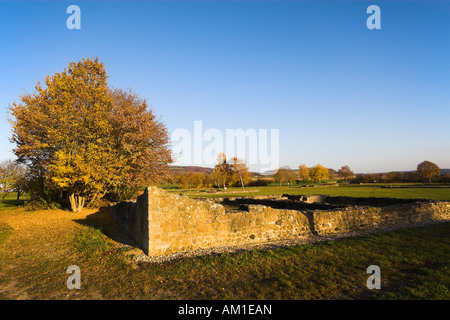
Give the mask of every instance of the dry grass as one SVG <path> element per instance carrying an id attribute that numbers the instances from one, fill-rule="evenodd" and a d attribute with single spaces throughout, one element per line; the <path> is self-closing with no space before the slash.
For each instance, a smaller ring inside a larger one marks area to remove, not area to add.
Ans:
<path id="1" fill-rule="evenodd" d="M 236 253 L 190 258 L 157 264 L 134 263 L 129 256 L 140 251 L 126 245 L 128 240 L 119 231 L 105 210 L 94 210 L 75 213 L 59 210 L 28 212 L 21 209 L 0 211 L 0 299 L 7 299 L 449 299 L 450 223 L 322 243 L 267 250 L 254 250 Z M 367 278 L 365 270 L 371 264 L 381 265 L 382 273 L 382 291 L 369 291 L 364 284 Z M 70 290 L 66 288 L 67 267 L 74 264 L 81 268 L 82 290 Z"/>
<path id="2" fill-rule="evenodd" d="M 85 211 L 81 213 L 75 213 L 59 210 L 50 210 L 33 212 L 17 209 L 13 211 L 3 211 L 0 216 L 0 221 L 8 225 L 12 232 L 3 242 L 0 248 L 0 270 L 0 297 L 7 298 L 28 298 L 27 292 L 29 291 L 39 295 L 39 291 L 49 295 L 45 298 L 54 299 L 69 297 L 71 293 L 63 286 L 68 276 L 64 273 L 71 260 L 75 265 L 79 259 L 78 254 L 74 248 L 74 235 L 82 226 L 75 220 L 83 220 L 95 211 Z"/>

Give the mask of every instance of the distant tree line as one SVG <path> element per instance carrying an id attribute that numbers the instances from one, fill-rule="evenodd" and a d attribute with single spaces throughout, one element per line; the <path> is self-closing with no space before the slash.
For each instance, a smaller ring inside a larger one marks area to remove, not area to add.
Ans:
<path id="1" fill-rule="evenodd" d="M 289 168 L 279 168 L 275 174 L 270 178 L 262 178 L 253 179 L 244 161 L 233 157 L 229 162 L 224 154 L 219 154 L 218 162 L 211 174 L 190 172 L 184 173 L 176 173 L 171 176 L 170 182 L 176 184 L 185 189 L 204 188 L 216 188 L 258 186 L 266 186 L 272 183 L 282 186 L 292 186 L 304 183 L 322 183 L 326 181 L 337 181 L 343 183 L 389 183 L 422 182 L 450 183 L 450 174 L 439 174 L 440 170 L 438 166 L 428 161 L 425 161 L 418 165 L 416 171 L 408 172 L 399 172 L 355 174 L 348 165 L 344 165 L 337 171 L 326 168 L 320 164 L 313 167 L 309 168 L 304 164 L 300 165 L 298 170 L 293 170 Z"/>
<path id="2" fill-rule="evenodd" d="M 441 170 L 436 164 L 429 161 L 424 161 L 417 165 L 416 171 L 412 171 L 404 172 L 396 171 L 385 173 L 380 173 L 376 174 L 372 173 L 364 174 L 357 174 L 351 181 L 351 183 L 375 183 L 373 182 L 382 183 L 421 183 L 425 182 L 432 183 L 432 182 L 439 183 L 450 183 L 450 173 L 440 174 Z"/>
<path id="3" fill-rule="evenodd" d="M 216 166 L 211 174 L 203 173 L 195 173 L 191 172 L 185 173 L 174 173 L 169 180 L 170 183 L 174 183 L 185 189 L 200 188 L 209 188 L 213 187 L 225 189 L 229 187 L 244 187 L 253 185 L 251 179 L 251 175 L 245 160 L 235 157 L 228 160 L 224 153 L 219 153 Z"/>
<path id="4" fill-rule="evenodd" d="M 344 165 L 337 171 L 326 168 L 319 164 L 309 169 L 305 164 L 300 165 L 298 172 L 288 168 L 279 168 L 274 177 L 274 181 L 279 185 L 292 185 L 301 183 L 314 182 L 316 183 L 328 180 L 336 180 L 345 183 L 398 183 L 407 182 L 450 183 L 450 174 L 440 174 L 441 170 L 437 165 L 429 161 L 424 161 L 417 165 L 416 171 L 406 172 L 371 173 L 363 174 L 354 174 L 348 165 Z"/>
<path id="5" fill-rule="evenodd" d="M 340 177 L 346 182 L 350 178 L 354 176 L 353 172 L 352 172 L 348 166 L 344 166 L 338 171 L 326 168 L 320 164 L 318 164 L 312 168 L 308 168 L 305 164 L 300 164 L 298 172 L 288 168 L 279 168 L 274 177 L 274 181 L 281 186 L 282 185 L 292 185 L 300 183 L 306 183 L 310 182 L 319 183 L 328 180 L 334 180 Z"/>

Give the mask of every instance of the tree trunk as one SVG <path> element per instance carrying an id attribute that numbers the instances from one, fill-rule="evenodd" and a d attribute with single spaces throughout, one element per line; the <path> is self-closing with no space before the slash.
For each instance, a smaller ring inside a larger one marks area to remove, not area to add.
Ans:
<path id="1" fill-rule="evenodd" d="M 239 172 L 239 176 L 242 188 L 244 189 L 244 185 L 242 177 L 242 176 Z"/>
<path id="2" fill-rule="evenodd" d="M 88 209 L 92 208 L 95 204 L 96 199 L 97 200 L 100 200 L 106 193 L 106 192 L 105 190 L 102 194 L 96 193 L 94 196 L 89 202 L 86 206 Z"/>
<path id="3" fill-rule="evenodd" d="M 72 192 L 69 196 L 69 200 L 72 212 L 81 212 L 84 206 L 85 201 L 85 197 L 79 196 L 81 195 L 76 195 L 73 193 Z"/>
<path id="4" fill-rule="evenodd" d="M 97 201 L 98 193 L 95 193 L 93 197 L 88 203 L 86 206 L 87 208 L 91 208 L 91 205 L 95 204 L 96 199 Z"/>
<path id="5" fill-rule="evenodd" d="M 18 202 L 20 198 L 20 197 L 24 192 L 25 191 L 20 188 L 17 188 L 16 190 L 17 194 L 16 201 Z"/>

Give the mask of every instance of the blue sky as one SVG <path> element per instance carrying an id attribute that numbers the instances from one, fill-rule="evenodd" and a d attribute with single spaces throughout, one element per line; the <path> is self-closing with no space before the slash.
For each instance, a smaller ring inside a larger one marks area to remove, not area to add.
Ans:
<path id="1" fill-rule="evenodd" d="M 280 129 L 280 164 L 296 168 L 302 163 L 312 166 L 318 163 L 335 170 L 347 164 L 356 172 L 373 172 L 415 169 L 418 163 L 424 160 L 435 162 L 442 168 L 450 168 L 450 2 L 438 1 L 350 1 L 346 2 L 306 1 L 128 1 L 85 1 L 0 1 L 0 136 L 0 159 L 13 158 L 10 127 L 6 120 L 6 108 L 24 92 L 32 92 L 37 81 L 49 74 L 62 71 L 70 61 L 76 61 L 84 57 L 99 57 L 105 63 L 111 86 L 130 88 L 146 99 L 170 131 L 180 128 L 193 130 L 194 121 L 201 120 L 204 129 Z M 377 4 L 381 10 L 381 30 L 369 30 L 366 26 L 367 6 Z M 81 30 L 68 30 L 66 8 L 73 3 L 81 8 Z"/>

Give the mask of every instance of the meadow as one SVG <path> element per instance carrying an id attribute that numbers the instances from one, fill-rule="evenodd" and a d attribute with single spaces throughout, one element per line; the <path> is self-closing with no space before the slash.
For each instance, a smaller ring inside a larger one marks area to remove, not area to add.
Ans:
<path id="1" fill-rule="evenodd" d="M 271 186 L 238 188 L 228 188 L 227 190 L 209 189 L 166 189 L 169 191 L 184 194 L 191 197 L 228 197 L 251 196 L 261 196 L 285 194 L 306 195 L 322 194 L 332 196 L 372 197 L 411 198 L 417 199 L 421 198 L 426 199 L 450 201 L 450 185 L 433 185 L 407 184 L 397 184 L 389 185 L 381 184 L 359 185 L 348 185 L 330 186 L 329 185 L 304 187 Z"/>
<path id="2" fill-rule="evenodd" d="M 5 199 L 2 201 L 0 200 L 0 211 L 3 210 L 13 209 L 18 207 L 19 206 L 23 206 L 25 201 L 29 199 L 27 195 L 23 195 L 21 196 L 19 201 L 16 201 L 17 198 L 16 193 L 11 193 L 6 195 Z M 2 199 L 3 197 L 3 193 L 0 193 L 0 199 Z"/>
<path id="3" fill-rule="evenodd" d="M 1 205 L 0 216 L 0 299 L 296 299 L 450 299 L 450 222 L 344 239 L 268 249 L 257 249 L 174 260 L 160 263 L 137 262 L 132 257 L 141 254 L 140 250 L 124 244 L 120 232 L 105 208 L 74 213 L 66 210 L 27 211 L 12 202 L 16 195 L 9 195 L 6 203 Z M 319 187 L 315 188 L 291 188 L 270 186 L 257 189 L 257 195 L 287 193 L 393 197 L 450 200 L 449 188 L 421 188 L 387 189 L 376 186 Z M 81 290 L 69 290 L 66 286 L 66 268 L 71 265 L 77 265 L 81 268 L 82 285 Z M 378 265 L 381 270 L 381 290 L 369 290 L 366 286 L 368 265 Z M 184 191 L 187 195 L 195 191 Z M 227 192 L 240 191 L 236 188 Z M 234 196 L 240 193 L 228 193 Z"/>

